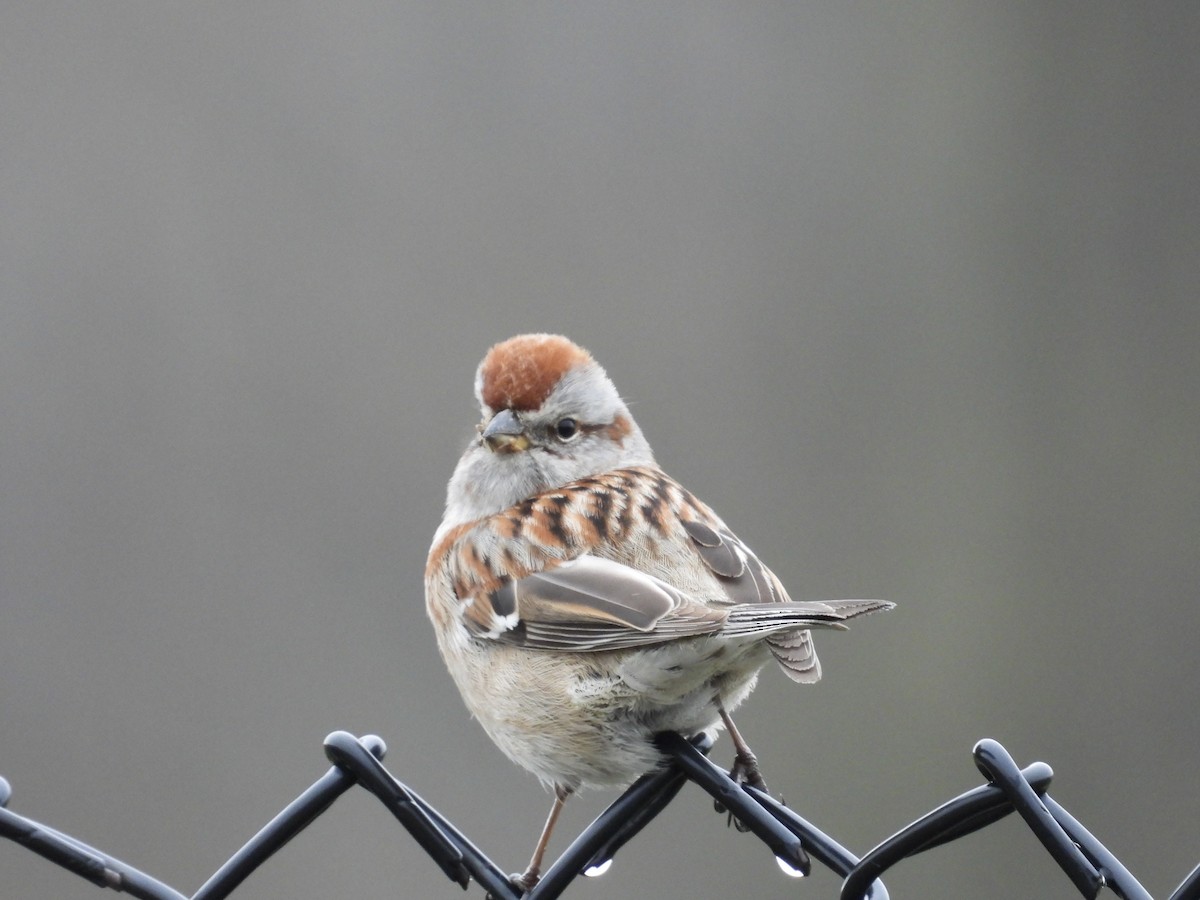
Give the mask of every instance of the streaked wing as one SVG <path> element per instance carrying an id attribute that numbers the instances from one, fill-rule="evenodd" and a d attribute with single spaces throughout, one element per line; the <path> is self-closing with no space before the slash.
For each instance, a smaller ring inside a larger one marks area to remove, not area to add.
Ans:
<path id="1" fill-rule="evenodd" d="M 665 583 L 627 566 L 594 556 L 583 556 L 555 568 L 528 576 L 515 584 L 521 617 L 528 621 L 599 621 L 619 627 L 649 633 L 665 615 L 689 602 L 683 594 Z"/>
<path id="2" fill-rule="evenodd" d="M 695 518 L 680 521 L 696 553 L 720 585 L 728 602 L 732 604 L 791 604 L 790 599 L 782 584 L 770 569 L 708 508 L 697 502 L 688 505 Z M 794 629 L 768 633 L 765 639 L 773 655 L 787 676 L 794 681 L 809 683 L 819 680 L 821 676 L 820 663 L 808 628 L 802 626 Z"/>
<path id="3" fill-rule="evenodd" d="M 467 621 L 485 625 L 476 635 L 530 648 L 576 652 L 594 652 L 657 644 L 676 639 L 714 633 L 722 628 L 727 613 L 706 607 L 657 578 L 611 560 L 585 555 L 543 571 L 504 583 L 490 593 L 475 596 Z"/>
<path id="4" fill-rule="evenodd" d="M 873 601 L 836 601 L 825 604 L 793 604 L 779 580 L 712 510 L 655 467 L 633 467 L 592 476 L 534 496 L 492 516 L 448 530 L 431 550 L 426 579 L 445 575 L 460 603 L 461 621 L 471 636 L 542 650 L 596 652 L 646 646 L 723 631 L 733 622 L 733 639 L 761 637 L 790 678 L 799 681 L 815 681 L 821 674 L 808 627 L 839 627 L 841 620 L 887 606 Z M 689 566 L 686 551 L 675 558 L 680 567 L 679 588 L 639 569 L 645 555 L 637 550 L 663 542 L 695 551 Z M 768 609 L 734 611 L 740 606 L 762 604 Z"/>
<path id="5" fill-rule="evenodd" d="M 699 518 L 679 521 L 691 541 L 693 548 L 708 569 L 717 579 L 730 603 L 757 603 L 788 602 L 789 597 L 777 578 L 739 538 L 706 509 L 697 509 L 696 513 L 705 512 L 711 517 L 707 522 Z"/>

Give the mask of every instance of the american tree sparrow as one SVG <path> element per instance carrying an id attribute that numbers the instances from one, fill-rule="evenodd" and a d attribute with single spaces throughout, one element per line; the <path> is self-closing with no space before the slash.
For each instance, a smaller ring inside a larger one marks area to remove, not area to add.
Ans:
<path id="1" fill-rule="evenodd" d="M 584 786 L 624 786 L 662 763 L 652 736 L 668 729 L 689 736 L 724 726 L 735 744 L 735 778 L 762 787 L 756 759 L 728 716 L 753 690 L 760 670 L 773 658 L 793 682 L 816 682 L 821 673 L 809 628 L 844 628 L 843 620 L 893 606 L 878 600 L 792 601 L 775 576 L 712 510 L 664 473 L 610 379 L 589 353 L 562 336 L 531 333 L 492 346 L 476 372 L 475 390 L 484 418 L 450 479 L 444 518 L 434 537 L 425 574 L 426 602 L 441 654 L 471 713 L 503 752 L 554 790 L 555 802 L 525 873 L 515 880 L 527 890 L 535 884 L 552 828 L 567 796 Z"/>

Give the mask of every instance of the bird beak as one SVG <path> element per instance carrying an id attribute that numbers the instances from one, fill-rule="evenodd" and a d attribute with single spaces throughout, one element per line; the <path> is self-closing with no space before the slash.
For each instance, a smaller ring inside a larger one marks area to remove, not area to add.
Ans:
<path id="1" fill-rule="evenodd" d="M 512 410 L 504 409 L 495 415 L 482 429 L 481 438 L 492 452 L 504 454 L 520 452 L 529 448 L 530 441 L 521 422 Z"/>

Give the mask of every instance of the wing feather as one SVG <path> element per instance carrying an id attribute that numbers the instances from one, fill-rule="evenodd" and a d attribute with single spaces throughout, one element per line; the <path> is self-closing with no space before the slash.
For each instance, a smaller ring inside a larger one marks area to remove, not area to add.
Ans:
<path id="1" fill-rule="evenodd" d="M 431 550 L 426 581 L 444 571 L 460 604 L 460 618 L 470 635 L 538 650 L 597 652 L 625 649 L 721 632 L 734 639 L 765 639 L 775 658 L 793 680 L 816 681 L 821 672 L 808 628 L 843 627 L 840 621 L 890 605 L 875 601 L 834 601 L 830 603 L 793 603 L 777 577 L 710 509 L 655 467 L 643 467 L 612 471 L 538 494 L 499 514 L 447 530 Z M 645 561 L 638 549 L 664 540 L 695 554 L 690 564 L 681 560 L 679 588 L 641 569 Z"/>
<path id="2" fill-rule="evenodd" d="M 711 574 L 716 577 L 730 603 L 760 603 L 787 602 L 789 598 L 776 577 L 743 542 L 706 508 L 699 507 L 698 501 L 692 501 L 697 505 L 696 513 L 705 515 L 709 521 L 705 522 L 698 519 L 681 519 L 680 524 L 690 539 L 692 547 Z"/>
<path id="3" fill-rule="evenodd" d="M 688 601 L 686 597 L 666 583 L 626 566 L 594 556 L 584 556 L 543 572 L 534 573 L 516 583 L 520 614 L 523 621 L 598 621 L 643 632 L 652 631 L 660 619 Z"/>
<path id="4" fill-rule="evenodd" d="M 719 631 L 725 623 L 726 611 L 708 608 L 660 579 L 608 559 L 587 555 L 506 583 L 476 601 L 493 609 L 491 627 L 476 634 L 529 648 L 575 652 L 595 652 L 650 645 Z M 504 617 L 501 612 L 511 602 L 514 613 Z"/>

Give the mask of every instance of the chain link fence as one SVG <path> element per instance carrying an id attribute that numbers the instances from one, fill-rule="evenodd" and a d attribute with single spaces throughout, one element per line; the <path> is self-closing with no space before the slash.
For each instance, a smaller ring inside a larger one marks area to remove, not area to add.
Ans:
<path id="1" fill-rule="evenodd" d="M 643 776 L 605 810 L 568 847 L 531 891 L 523 893 L 509 877 L 453 824 L 382 766 L 386 745 L 376 736 L 357 737 L 341 730 L 326 737 L 323 748 L 333 767 L 284 809 L 208 879 L 189 900 L 219 900 L 229 896 L 256 869 L 327 810 L 338 797 L 358 784 L 376 797 L 449 879 L 466 890 L 474 880 L 493 900 L 550 900 L 561 895 L 578 876 L 603 873 L 615 855 L 669 804 L 688 780 L 712 795 L 716 808 L 767 845 L 788 874 L 808 875 L 814 860 L 844 878 L 839 900 L 890 900 L 881 876 L 904 859 L 964 837 L 1016 811 L 1083 897 L 1095 898 L 1106 888 L 1125 900 L 1152 900 L 1150 895 L 1118 859 L 1047 792 L 1054 772 L 1043 762 L 1020 768 L 1000 743 L 986 738 L 975 746 L 972 759 L 987 782 L 944 803 L 895 833 L 860 858 L 770 795 L 735 781 L 706 757 L 713 741 L 704 735 L 688 741 L 676 734 L 661 734 L 656 742 L 672 763 L 659 772 Z M 185 894 L 75 838 L 7 809 L 12 789 L 0 777 L 0 835 L 93 883 L 144 900 L 188 900 Z M 1200 900 L 1200 869 L 1197 865 L 1168 900 Z"/>

